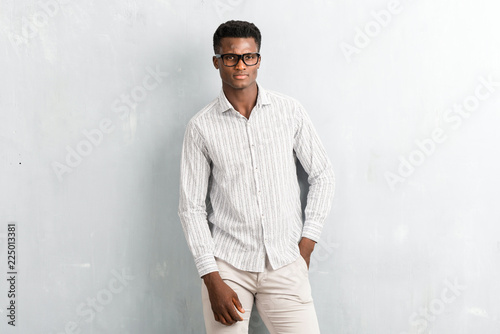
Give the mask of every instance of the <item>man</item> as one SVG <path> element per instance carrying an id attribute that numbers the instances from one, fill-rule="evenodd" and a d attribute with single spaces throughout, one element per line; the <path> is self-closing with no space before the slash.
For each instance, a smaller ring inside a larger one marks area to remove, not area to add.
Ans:
<path id="1" fill-rule="evenodd" d="M 311 293 L 308 272 L 310 257 L 331 207 L 334 190 L 334 174 L 330 162 L 307 113 L 297 101 L 284 95 L 266 90 L 255 81 L 261 61 L 260 51 L 261 33 L 254 24 L 242 21 L 228 21 L 218 27 L 213 38 L 214 53 L 213 64 L 219 71 L 222 82 L 222 89 L 218 97 L 195 115 L 187 124 L 183 145 L 181 163 L 179 216 L 202 283 L 202 302 L 207 333 L 247 333 L 251 310 L 254 302 L 264 323 L 271 333 L 320 333 Z M 297 157 L 308 174 L 309 190 L 303 223 L 296 168 Z"/>

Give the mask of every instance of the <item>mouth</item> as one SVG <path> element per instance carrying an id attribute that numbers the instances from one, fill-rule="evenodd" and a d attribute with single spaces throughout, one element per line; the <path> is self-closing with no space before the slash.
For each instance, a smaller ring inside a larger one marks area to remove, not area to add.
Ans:
<path id="1" fill-rule="evenodd" d="M 233 75 L 234 78 L 237 79 L 244 79 L 249 76 L 247 75 L 249 74 L 244 74 L 241 73 Z"/>

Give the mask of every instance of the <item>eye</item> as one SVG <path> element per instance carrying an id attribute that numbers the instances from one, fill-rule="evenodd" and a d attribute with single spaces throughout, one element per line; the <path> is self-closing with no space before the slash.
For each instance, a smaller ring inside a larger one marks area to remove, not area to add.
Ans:
<path id="1" fill-rule="evenodd" d="M 233 55 L 227 55 L 226 54 L 225 59 L 231 61 L 229 60 L 234 60 L 235 58 L 235 56 Z"/>
<path id="2" fill-rule="evenodd" d="M 254 54 L 247 54 L 245 55 L 244 56 L 245 60 L 252 60 L 256 59 L 257 56 Z"/>

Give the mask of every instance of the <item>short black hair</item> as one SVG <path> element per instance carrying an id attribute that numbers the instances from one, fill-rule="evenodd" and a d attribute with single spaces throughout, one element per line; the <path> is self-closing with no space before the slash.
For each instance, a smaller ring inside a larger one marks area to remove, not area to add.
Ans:
<path id="1" fill-rule="evenodd" d="M 249 38 L 254 38 L 255 42 L 257 45 L 257 50 L 260 51 L 261 41 L 261 34 L 258 28 L 252 23 L 246 21 L 230 20 L 220 25 L 215 32 L 213 36 L 213 43 L 214 53 L 218 53 L 221 46 L 221 39 L 226 37 Z"/>

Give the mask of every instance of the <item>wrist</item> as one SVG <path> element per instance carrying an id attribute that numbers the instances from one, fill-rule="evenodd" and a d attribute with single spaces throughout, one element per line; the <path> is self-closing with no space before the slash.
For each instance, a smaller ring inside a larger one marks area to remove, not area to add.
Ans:
<path id="1" fill-rule="evenodd" d="M 299 248 L 312 252 L 315 246 L 316 242 L 308 238 L 304 237 L 302 237 L 300 242 L 299 244 Z"/>
<path id="2" fill-rule="evenodd" d="M 204 281 L 204 283 L 208 286 L 217 283 L 221 282 L 222 280 L 218 271 L 213 271 L 215 272 L 211 272 L 201 277 Z"/>

